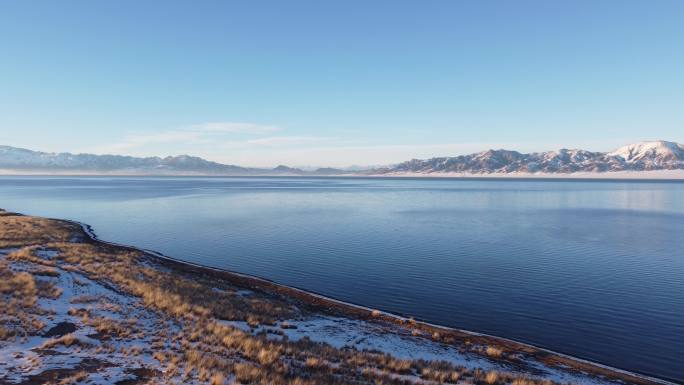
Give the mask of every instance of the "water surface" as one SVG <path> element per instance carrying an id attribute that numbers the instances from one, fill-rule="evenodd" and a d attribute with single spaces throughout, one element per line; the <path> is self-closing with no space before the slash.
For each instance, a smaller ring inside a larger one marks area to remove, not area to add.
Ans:
<path id="1" fill-rule="evenodd" d="M 183 260 L 253 274 L 341 299 L 438 323 L 515 339 L 621 368 L 684 381 L 681 366 L 684 349 L 684 182 L 616 182 L 594 181 L 299 178 L 134 178 L 4 177 L 0 179 L 0 207 L 31 214 L 72 219 L 91 224 L 102 239 L 153 249 Z"/>

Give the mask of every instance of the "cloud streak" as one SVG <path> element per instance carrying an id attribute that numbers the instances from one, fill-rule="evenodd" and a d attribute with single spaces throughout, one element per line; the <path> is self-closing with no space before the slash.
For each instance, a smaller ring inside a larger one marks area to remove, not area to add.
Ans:
<path id="1" fill-rule="evenodd" d="M 206 123 L 198 124 L 189 126 L 190 130 L 197 132 L 210 133 L 237 133 L 258 134 L 275 132 L 280 130 L 281 128 L 277 126 L 256 124 L 252 123 L 236 122 L 208 122 Z"/>
<path id="2" fill-rule="evenodd" d="M 297 146 L 317 144 L 331 142 L 337 138 L 326 137 L 306 136 L 274 136 L 272 137 L 268 137 L 248 140 L 243 143 L 250 145 L 269 146 L 273 147 L 290 146 Z"/>
<path id="3" fill-rule="evenodd" d="M 148 151 L 145 151 L 165 144 L 171 151 L 178 147 L 190 149 L 194 147 L 224 142 L 229 135 L 258 135 L 275 132 L 280 130 L 279 126 L 240 122 L 205 122 L 207 123 L 196 124 L 176 129 L 150 133 L 125 135 L 120 141 L 94 148 L 88 150 L 99 153 L 130 154 L 135 154 L 139 155 Z"/>

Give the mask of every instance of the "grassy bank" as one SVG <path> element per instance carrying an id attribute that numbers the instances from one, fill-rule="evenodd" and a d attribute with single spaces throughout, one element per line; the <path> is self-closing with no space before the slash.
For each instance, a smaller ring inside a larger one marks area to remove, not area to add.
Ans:
<path id="1" fill-rule="evenodd" d="M 566 383 L 598 384 L 603 383 L 652 384 L 655 380 L 617 371 L 511 341 L 434 326 L 325 298 L 253 277 L 185 264 L 130 248 L 93 240 L 78 223 L 0 212 L 0 383 L 43 384 L 94 383 L 111 384 L 157 383 L 260 384 L 507 384 L 524 385 Z"/>

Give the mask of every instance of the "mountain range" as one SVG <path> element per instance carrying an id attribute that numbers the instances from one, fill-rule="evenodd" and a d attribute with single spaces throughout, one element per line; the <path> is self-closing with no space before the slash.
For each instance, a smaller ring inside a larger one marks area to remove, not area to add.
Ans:
<path id="1" fill-rule="evenodd" d="M 684 145 L 661 140 L 631 144 L 610 152 L 593 152 L 576 149 L 565 149 L 544 152 L 524 153 L 508 150 L 490 150 L 472 154 L 450 157 L 440 157 L 422 160 L 415 159 L 394 165 L 352 171 L 333 168 L 321 168 L 309 171 L 281 165 L 274 168 L 254 168 L 223 164 L 188 155 L 161 157 L 134 157 L 130 156 L 59 153 L 49 153 L 8 146 L 0 146 L 0 169 L 5 173 L 111 174 L 120 175 L 221 175 L 225 176 L 278 175 L 434 175 L 453 173 L 483 175 L 503 175 L 517 173 L 569 174 L 579 172 L 643 171 L 660 170 L 684 170 Z"/>
<path id="2" fill-rule="evenodd" d="M 302 175 L 306 174 L 319 175 L 319 170 L 306 172 L 300 169 L 288 167 L 283 165 L 273 168 L 252 168 L 218 163 L 194 156 L 185 155 L 161 157 L 138 157 L 119 155 L 105 155 L 39 152 L 26 149 L 8 146 L 0 146 L 0 169 L 13 173 L 23 173 L 97 174 L 142 175 L 273 175 Z M 344 171 L 332 169 L 321 169 L 322 174 L 329 175 Z"/>
<path id="3" fill-rule="evenodd" d="M 507 150 L 490 150 L 472 154 L 453 157 L 442 157 L 423 160 L 416 159 L 374 171 L 377 174 L 417 173 L 422 174 L 451 173 L 492 174 L 525 173 L 539 173 L 566 174 L 580 172 L 643 171 L 684 169 L 684 145 L 665 141 L 650 141 L 627 145 L 611 152 L 593 152 L 576 149 L 562 149 L 554 151 L 530 153 L 523 153 Z"/>

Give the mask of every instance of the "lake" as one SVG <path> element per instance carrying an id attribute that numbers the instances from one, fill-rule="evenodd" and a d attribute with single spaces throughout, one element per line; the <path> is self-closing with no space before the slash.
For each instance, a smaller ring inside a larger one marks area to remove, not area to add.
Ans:
<path id="1" fill-rule="evenodd" d="M 684 356 L 684 182 L 530 180 L 309 178 L 1 177 L 0 182 L 0 208 L 37 215 L 77 220 L 90 224 L 101 239 L 155 250 L 182 260 L 252 274 L 347 301 L 432 322 L 514 339 L 609 365 L 684 382 L 681 363 Z"/>

